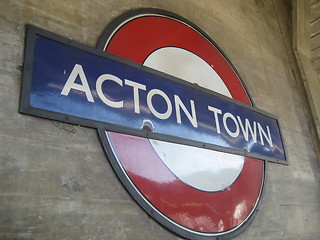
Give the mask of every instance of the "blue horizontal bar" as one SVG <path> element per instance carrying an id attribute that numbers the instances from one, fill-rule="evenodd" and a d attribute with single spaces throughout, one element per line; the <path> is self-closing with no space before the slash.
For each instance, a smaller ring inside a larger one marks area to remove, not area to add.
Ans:
<path id="1" fill-rule="evenodd" d="M 147 132 L 149 137 L 158 138 L 165 136 L 168 141 L 176 142 L 201 147 L 221 149 L 232 152 L 247 154 L 263 159 L 270 159 L 286 160 L 283 144 L 277 119 L 255 108 L 239 103 L 220 95 L 187 83 L 181 80 L 128 61 L 119 59 L 93 49 L 79 47 L 81 44 L 71 46 L 63 38 L 51 39 L 38 33 L 34 33 L 29 38 L 27 45 L 28 49 L 26 59 L 30 59 L 30 74 L 26 74 L 24 81 L 22 112 L 93 127 L 98 126 L 96 123 L 102 124 L 105 129 L 143 136 Z"/>

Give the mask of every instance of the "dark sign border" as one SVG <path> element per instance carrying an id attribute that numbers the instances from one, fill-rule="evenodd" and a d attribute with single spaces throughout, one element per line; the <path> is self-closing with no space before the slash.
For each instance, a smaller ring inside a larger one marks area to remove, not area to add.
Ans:
<path id="1" fill-rule="evenodd" d="M 241 225 L 228 230 L 229 231 L 210 235 L 203 235 L 197 234 L 187 231 L 180 227 L 168 221 L 166 217 L 160 212 L 155 211 L 155 208 L 145 199 L 126 174 L 124 169 L 122 169 L 110 143 L 107 138 L 106 133 L 104 128 L 99 128 L 98 131 L 102 144 L 115 172 L 126 189 L 137 203 L 154 219 L 177 235 L 188 239 L 205 240 L 225 240 L 232 239 L 238 236 L 246 230 L 251 225 L 259 211 L 265 192 L 265 184 L 267 181 L 267 174 L 266 176 L 268 162 L 273 162 L 288 165 L 287 161 L 280 160 L 280 161 L 272 159 L 265 160 L 263 166 L 263 175 L 259 197 L 255 206 L 251 212 Z M 115 29 L 117 27 L 122 23 L 129 19 L 138 16 L 136 15 L 151 14 L 158 14 L 168 16 L 185 22 L 202 34 L 219 50 L 236 73 L 245 89 L 251 103 L 253 103 L 252 99 L 244 84 L 241 77 L 235 68 L 223 52 L 211 38 L 195 25 L 182 17 L 171 12 L 159 9 L 147 8 L 143 8 L 132 10 L 119 16 L 108 25 L 101 37 L 98 47 L 99 50 L 104 51 L 104 44 Z M 249 106 L 244 104 L 240 103 L 240 105 Z M 223 94 L 221 97 L 226 98 Z M 281 128 L 280 133 L 281 135 Z"/>
<path id="2" fill-rule="evenodd" d="M 282 136 L 279 120 L 275 116 L 247 105 L 243 104 L 219 94 L 197 86 L 184 82 L 184 81 L 163 73 L 104 52 L 101 45 L 106 37 L 110 36 L 111 32 L 121 22 L 139 14 L 160 14 L 175 18 L 187 23 L 194 28 L 209 40 L 217 48 L 227 61 L 235 72 L 242 83 L 243 81 L 239 73 L 223 52 L 211 38 L 200 29 L 189 21 L 176 14 L 167 11 L 156 9 L 138 9 L 126 13 L 117 18 L 107 27 L 102 36 L 97 49 L 94 49 L 69 39 L 30 25 L 27 26 L 27 31 L 23 74 L 23 78 L 20 105 L 20 112 L 36 116 L 89 127 L 97 128 L 101 140 L 104 148 L 111 163 L 115 169 L 117 174 L 130 193 L 147 213 L 163 225 L 176 233 L 191 239 L 195 239 L 194 234 L 187 233 L 180 228 L 169 224 L 164 220 L 162 216 L 155 212 L 145 201 L 141 200 L 139 194 L 133 191 L 133 186 L 121 179 L 126 178 L 118 165 L 115 164 L 115 156 L 112 156 L 112 149 L 108 143 L 105 133 L 106 129 L 117 132 L 128 133 L 129 129 L 124 131 L 117 126 L 112 125 L 106 126 L 105 123 L 56 113 L 45 110 L 34 108 L 29 105 L 32 76 L 33 62 L 34 43 L 37 36 L 42 36 L 75 48 L 104 57 L 106 57 L 149 72 L 189 86 L 204 92 L 206 92 L 242 106 L 276 119 L 279 127 L 280 135 Z M 258 211 L 265 191 L 266 174 L 267 161 L 288 165 L 287 160 L 282 160 L 264 157 L 265 162 L 264 167 L 264 176 L 259 198 L 253 211 L 239 228 L 229 233 L 211 237 L 197 235 L 196 239 L 229 239 L 239 235 L 252 223 Z M 227 149 L 215 146 L 205 145 L 201 144 L 199 147 L 217 150 L 224 152 L 243 155 L 261 159 L 261 157 L 247 152 L 229 151 L 232 149 Z M 136 132 L 131 130 L 135 135 L 148 138 L 153 138 L 173 142 L 172 137 L 169 138 L 165 135 L 149 133 L 140 131 Z M 251 102 L 252 99 L 244 84 L 242 84 L 246 91 Z M 195 146 L 194 142 L 190 145 L 188 141 L 183 144 Z M 283 146 L 285 150 L 284 142 L 282 141 Z M 180 138 L 178 142 L 182 143 Z"/>
<path id="3" fill-rule="evenodd" d="M 134 135 L 142 137 L 177 143 L 229 153 L 246 156 L 268 161 L 287 165 L 288 164 L 287 160 L 280 159 L 269 157 L 255 153 L 249 152 L 245 150 L 240 150 L 223 147 L 212 144 L 204 143 L 192 140 L 167 135 L 158 133 L 141 131 L 136 129 L 128 128 L 116 125 L 73 116 L 36 108 L 30 106 L 30 95 L 32 79 L 33 63 L 33 56 L 35 48 L 35 42 L 38 35 L 74 48 L 99 56 L 113 60 L 134 68 L 139 69 L 170 80 L 208 94 L 214 96 L 218 97 L 224 100 L 256 112 L 263 115 L 267 116 L 276 120 L 279 127 L 281 140 L 282 138 L 281 129 L 279 125 L 279 120 L 274 116 L 268 113 L 220 94 L 194 84 L 189 83 L 183 80 L 153 69 L 99 50 L 101 49 L 101 44 L 100 43 L 98 49 L 94 49 L 69 39 L 30 25 L 27 25 L 27 34 L 22 87 L 20 105 L 20 112 L 51 119 L 94 128 L 101 129 Z M 214 42 L 212 42 L 223 55 L 238 76 L 240 76 L 233 66 L 230 62 Z M 103 35 L 102 39 L 106 38 L 110 31 L 108 28 Z M 194 26 L 195 29 L 208 38 L 207 36 Z M 118 23 L 112 22 L 110 27 Z M 285 149 L 284 151 L 284 155 L 286 159 Z M 152 9 L 151 13 L 156 10 Z M 284 148 L 283 140 L 282 143 Z"/>

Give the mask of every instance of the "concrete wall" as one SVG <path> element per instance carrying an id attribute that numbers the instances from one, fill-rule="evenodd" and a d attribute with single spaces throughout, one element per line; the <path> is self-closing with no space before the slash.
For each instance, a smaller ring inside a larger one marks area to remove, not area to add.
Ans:
<path id="1" fill-rule="evenodd" d="M 0 118 L 0 239 L 178 239 L 180 238 L 164 229 L 152 219 L 135 203 L 116 177 L 102 149 L 96 130 L 20 114 L 18 112 L 24 49 L 25 24 L 29 23 L 94 47 L 102 31 L 113 18 L 130 9 L 141 7 L 156 7 L 175 12 L 192 21 L 206 32 L 217 42 L 234 64 L 242 76 L 256 106 L 279 117 L 290 166 L 268 164 L 266 193 L 259 212 L 254 222 L 238 239 L 298 239 L 320 239 L 320 170 L 311 133 L 314 129 L 305 94 L 301 87 L 301 78 L 292 52 L 291 35 L 291 5 L 289 0 L 258 1 L 252 0 L 235 0 L 231 1 L 217 0 L 88 0 L 84 1 L 68 0 L 0 0 L 0 101 L 1 105 Z"/>

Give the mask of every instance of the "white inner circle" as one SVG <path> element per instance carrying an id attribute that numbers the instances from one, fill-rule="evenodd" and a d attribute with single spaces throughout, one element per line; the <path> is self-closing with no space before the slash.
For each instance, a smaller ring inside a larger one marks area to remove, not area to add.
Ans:
<path id="1" fill-rule="evenodd" d="M 216 151 L 199 148 L 150 139 L 151 144 L 160 158 L 175 176 L 185 183 L 197 189 L 204 191 L 218 191 L 226 189 L 237 179 L 243 167 L 245 157 Z M 223 81 L 210 65 L 206 63 L 203 59 L 189 51 L 180 48 L 172 47 L 165 47 L 155 51 L 145 60 L 144 65 L 196 84 L 229 97 L 231 97 L 230 93 Z"/>

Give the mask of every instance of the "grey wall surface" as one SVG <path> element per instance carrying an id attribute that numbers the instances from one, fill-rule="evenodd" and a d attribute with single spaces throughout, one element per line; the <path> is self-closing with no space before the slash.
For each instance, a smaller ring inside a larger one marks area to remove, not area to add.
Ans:
<path id="1" fill-rule="evenodd" d="M 303 91 L 300 76 L 292 53 L 291 34 L 291 5 L 289 0 L 258 1 L 252 0 L 175 0 L 87 0 L 83 1 L 71 0 L 0 0 L 0 172 L 0 239 L 181 239 L 162 227 L 152 219 L 135 203 L 116 177 L 103 151 L 96 130 L 25 115 L 18 113 L 23 64 L 25 25 L 29 23 L 90 46 L 95 47 L 101 33 L 111 20 L 128 10 L 141 7 L 155 7 L 171 11 L 183 16 L 200 27 L 216 41 L 240 72 L 257 107 L 279 117 L 289 160 L 289 166 L 268 164 L 266 190 L 260 210 L 251 226 L 236 239 L 260 240 L 265 239 L 308 240 L 320 238 L 320 170 L 314 146 L 310 136 L 311 118 Z"/>

